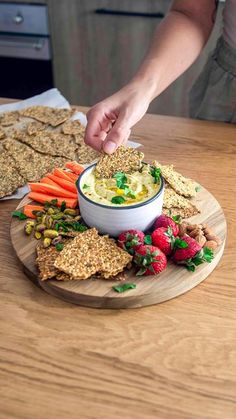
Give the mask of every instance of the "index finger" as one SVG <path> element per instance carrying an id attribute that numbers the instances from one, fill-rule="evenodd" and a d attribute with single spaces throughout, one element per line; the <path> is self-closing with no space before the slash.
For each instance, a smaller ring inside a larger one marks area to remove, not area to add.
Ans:
<path id="1" fill-rule="evenodd" d="M 85 132 L 85 137 L 84 139 L 85 143 L 93 148 L 98 151 L 100 151 L 102 147 L 101 131 L 101 126 L 99 122 L 100 114 L 101 113 L 95 112 L 91 112 L 87 114 L 87 120 L 88 120 Z"/>

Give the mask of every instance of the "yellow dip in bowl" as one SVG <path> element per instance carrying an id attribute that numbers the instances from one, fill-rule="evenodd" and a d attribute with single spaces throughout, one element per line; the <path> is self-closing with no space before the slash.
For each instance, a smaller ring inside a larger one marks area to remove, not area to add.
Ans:
<path id="1" fill-rule="evenodd" d="M 134 172 L 131 174 L 120 172 L 115 173 L 112 178 L 96 178 L 96 168 L 89 172 L 83 176 L 83 181 L 81 184 L 81 189 L 84 195 L 92 201 L 103 205 L 112 206 L 126 206 L 135 205 L 141 202 L 147 201 L 159 192 L 161 186 L 161 182 L 157 175 L 158 175 L 157 169 L 153 168 L 149 165 L 144 163 L 139 171 Z"/>

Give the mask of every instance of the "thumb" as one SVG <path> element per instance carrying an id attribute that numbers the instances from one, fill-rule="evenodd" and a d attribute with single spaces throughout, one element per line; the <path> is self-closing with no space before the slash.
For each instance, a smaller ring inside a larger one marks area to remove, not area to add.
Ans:
<path id="1" fill-rule="evenodd" d="M 120 114 L 117 120 L 110 131 L 107 135 L 106 138 L 103 143 L 103 150 L 108 154 L 112 154 L 121 144 L 126 142 L 130 135 L 131 130 L 130 129 L 129 125 L 127 124 L 127 120 L 124 114 Z"/>

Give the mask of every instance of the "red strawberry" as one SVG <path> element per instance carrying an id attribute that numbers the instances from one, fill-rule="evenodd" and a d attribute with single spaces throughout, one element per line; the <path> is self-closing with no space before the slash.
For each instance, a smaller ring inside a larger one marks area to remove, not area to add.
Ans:
<path id="1" fill-rule="evenodd" d="M 161 272 L 166 268 L 167 264 L 167 259 L 164 253 L 157 247 L 150 245 L 141 245 L 135 252 L 134 260 L 133 260 L 136 265 L 140 268 L 136 275 L 153 275 L 157 274 Z"/>
<path id="2" fill-rule="evenodd" d="M 179 229 L 177 221 L 180 218 L 175 217 L 175 219 L 172 218 L 166 215 L 162 214 L 155 220 L 154 225 L 154 229 L 156 229 L 160 227 L 171 227 L 172 229 L 173 235 L 176 236 L 178 235 Z"/>
<path id="3" fill-rule="evenodd" d="M 194 271 L 196 266 L 200 265 L 201 263 L 206 262 L 210 263 L 214 256 L 212 250 L 206 247 L 202 248 L 197 242 L 196 240 L 185 234 L 181 239 L 177 238 L 174 245 L 176 249 L 173 256 L 174 261 L 179 264 L 184 264 L 189 271 Z"/>
<path id="4" fill-rule="evenodd" d="M 172 229 L 171 227 L 160 227 L 156 229 L 155 229 L 151 235 L 153 245 L 159 248 L 166 255 L 170 255 L 173 249 L 174 245 L 175 238 L 173 234 Z"/>
<path id="5" fill-rule="evenodd" d="M 128 252 L 128 253 L 133 254 L 136 248 L 144 243 L 144 238 L 145 236 L 143 232 L 139 230 L 135 230 L 133 229 L 121 233 L 118 238 L 118 246 L 122 248 Z"/>

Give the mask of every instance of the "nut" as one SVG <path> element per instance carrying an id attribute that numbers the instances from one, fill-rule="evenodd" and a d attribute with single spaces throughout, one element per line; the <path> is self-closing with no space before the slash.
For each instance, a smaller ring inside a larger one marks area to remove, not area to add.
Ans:
<path id="1" fill-rule="evenodd" d="M 179 234 L 178 232 L 179 237 L 181 237 L 186 234 L 188 225 L 186 224 L 188 223 L 184 223 L 184 222 L 180 224 L 179 225 Z"/>
<path id="2" fill-rule="evenodd" d="M 34 228 L 34 222 L 32 221 L 27 221 L 24 227 L 24 230 L 26 235 L 30 235 L 32 232 Z"/>
<path id="3" fill-rule="evenodd" d="M 199 228 L 195 228 L 197 229 L 192 230 L 188 233 L 190 237 L 194 238 L 200 234 L 202 234 L 203 236 L 202 230 Z"/>
<path id="4" fill-rule="evenodd" d="M 209 249 L 214 250 L 218 247 L 217 243 L 213 240 L 209 240 L 211 241 L 206 241 L 204 245 L 204 247 L 208 247 Z"/>
<path id="5" fill-rule="evenodd" d="M 48 208 L 47 213 L 48 215 L 52 215 L 55 214 L 55 210 L 54 209 L 50 207 L 51 208 Z"/>
<path id="6" fill-rule="evenodd" d="M 37 231 L 35 231 L 34 236 L 37 240 L 41 239 L 42 235 L 43 234 Z"/>
<path id="7" fill-rule="evenodd" d="M 42 223 L 38 224 L 37 224 L 35 228 L 36 231 L 42 232 L 46 229 L 46 225 Z"/>
<path id="8" fill-rule="evenodd" d="M 69 208 L 64 210 L 64 214 L 68 215 L 73 216 L 79 215 L 79 212 L 75 209 L 71 209 Z"/>
<path id="9" fill-rule="evenodd" d="M 53 239 L 57 237 L 58 237 L 59 234 L 58 231 L 50 229 L 45 229 L 43 233 L 44 237 L 51 238 L 49 239 Z"/>
<path id="10" fill-rule="evenodd" d="M 207 240 L 210 241 L 215 241 L 217 244 L 218 245 L 222 244 L 221 243 L 221 239 L 215 235 L 207 234 L 206 237 Z"/>
<path id="11" fill-rule="evenodd" d="M 55 220 L 59 220 L 63 218 L 64 214 L 62 212 L 58 212 L 58 213 L 51 216 L 52 219 Z"/>
<path id="12" fill-rule="evenodd" d="M 47 237 L 45 239 L 44 237 L 43 244 L 44 249 L 45 248 L 49 247 L 51 243 L 51 239 Z"/>
<path id="13" fill-rule="evenodd" d="M 205 244 L 207 240 L 206 239 L 204 235 L 200 233 L 201 234 L 198 234 L 195 238 L 195 239 L 200 246 L 203 247 Z"/>
<path id="14" fill-rule="evenodd" d="M 54 246 L 62 241 L 62 236 L 58 235 L 60 236 L 55 237 L 52 241 L 52 243 L 51 241 L 52 245 L 54 245 Z"/>
<path id="15" fill-rule="evenodd" d="M 195 230 L 199 228 L 198 224 L 193 224 L 192 226 L 190 223 L 187 227 L 187 231 L 190 231 L 188 232 Z"/>
<path id="16" fill-rule="evenodd" d="M 210 235 L 214 235 L 214 231 L 213 233 L 212 229 L 210 229 L 207 225 L 207 227 L 203 229 L 205 236 Z"/>

